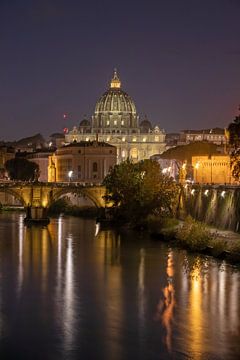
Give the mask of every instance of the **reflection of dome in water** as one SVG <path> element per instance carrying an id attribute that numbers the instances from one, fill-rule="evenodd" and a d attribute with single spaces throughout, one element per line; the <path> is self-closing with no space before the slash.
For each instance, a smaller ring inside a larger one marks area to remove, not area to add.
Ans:
<path id="1" fill-rule="evenodd" d="M 136 115 L 136 108 L 134 103 L 130 96 L 125 92 L 121 90 L 121 82 L 115 69 L 113 78 L 111 81 L 109 90 L 104 93 L 100 98 L 96 104 L 95 111 L 95 116 L 101 114 L 116 113 Z"/>

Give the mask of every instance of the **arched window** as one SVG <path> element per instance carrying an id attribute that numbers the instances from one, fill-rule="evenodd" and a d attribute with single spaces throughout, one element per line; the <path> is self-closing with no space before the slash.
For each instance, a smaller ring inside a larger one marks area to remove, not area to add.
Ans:
<path id="1" fill-rule="evenodd" d="M 93 167 L 93 172 L 97 172 L 98 170 L 98 166 L 96 162 L 95 163 L 94 161 L 93 165 L 92 169 Z"/>

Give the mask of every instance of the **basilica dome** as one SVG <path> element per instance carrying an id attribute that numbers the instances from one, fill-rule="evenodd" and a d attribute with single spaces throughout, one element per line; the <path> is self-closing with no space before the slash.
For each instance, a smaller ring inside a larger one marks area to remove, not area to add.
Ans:
<path id="1" fill-rule="evenodd" d="M 95 111 L 95 116 L 100 115 L 105 115 L 110 113 L 115 114 L 127 114 L 131 115 L 136 116 L 136 108 L 134 103 L 130 96 L 125 92 L 121 88 L 121 82 L 117 74 L 117 72 L 115 69 L 114 75 L 110 83 L 110 87 L 100 98 L 96 104 Z"/>

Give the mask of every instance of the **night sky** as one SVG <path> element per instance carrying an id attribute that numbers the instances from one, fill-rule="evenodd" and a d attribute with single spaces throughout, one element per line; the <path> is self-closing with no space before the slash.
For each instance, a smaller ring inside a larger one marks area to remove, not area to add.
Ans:
<path id="1" fill-rule="evenodd" d="M 45 136 L 61 131 L 65 126 L 71 128 L 82 120 L 85 114 L 90 117 L 93 113 L 96 101 L 107 88 L 115 66 L 118 70 L 123 89 L 134 99 L 140 117 L 147 113 L 149 120 L 170 132 L 188 128 L 196 129 L 226 126 L 238 112 L 240 100 L 240 0 L 148 0 L 144 1 L 72 0 L 0 0 L 0 123 L 1 127 L 0 140 L 14 140 L 40 132 Z M 63 120 L 63 113 L 69 114 L 68 119 Z"/>

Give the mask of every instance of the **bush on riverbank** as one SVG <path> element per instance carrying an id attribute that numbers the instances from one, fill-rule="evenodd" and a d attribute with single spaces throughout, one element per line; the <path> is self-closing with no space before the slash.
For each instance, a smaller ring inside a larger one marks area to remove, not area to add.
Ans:
<path id="1" fill-rule="evenodd" d="M 190 250 L 193 251 L 200 251 L 204 250 L 208 246 L 209 246 L 211 241 L 215 238 L 215 235 L 210 232 L 210 231 L 205 224 L 200 222 L 193 219 L 189 216 L 190 217 L 187 217 L 185 221 L 177 230 L 176 235 L 176 239 Z"/>
<path id="2" fill-rule="evenodd" d="M 177 228 L 179 222 L 176 218 L 166 217 L 161 217 L 153 215 L 149 215 L 147 218 L 146 222 L 146 226 L 148 230 L 152 237 L 158 238 L 162 238 L 165 240 L 170 240 L 174 239 L 176 234 Z"/>

